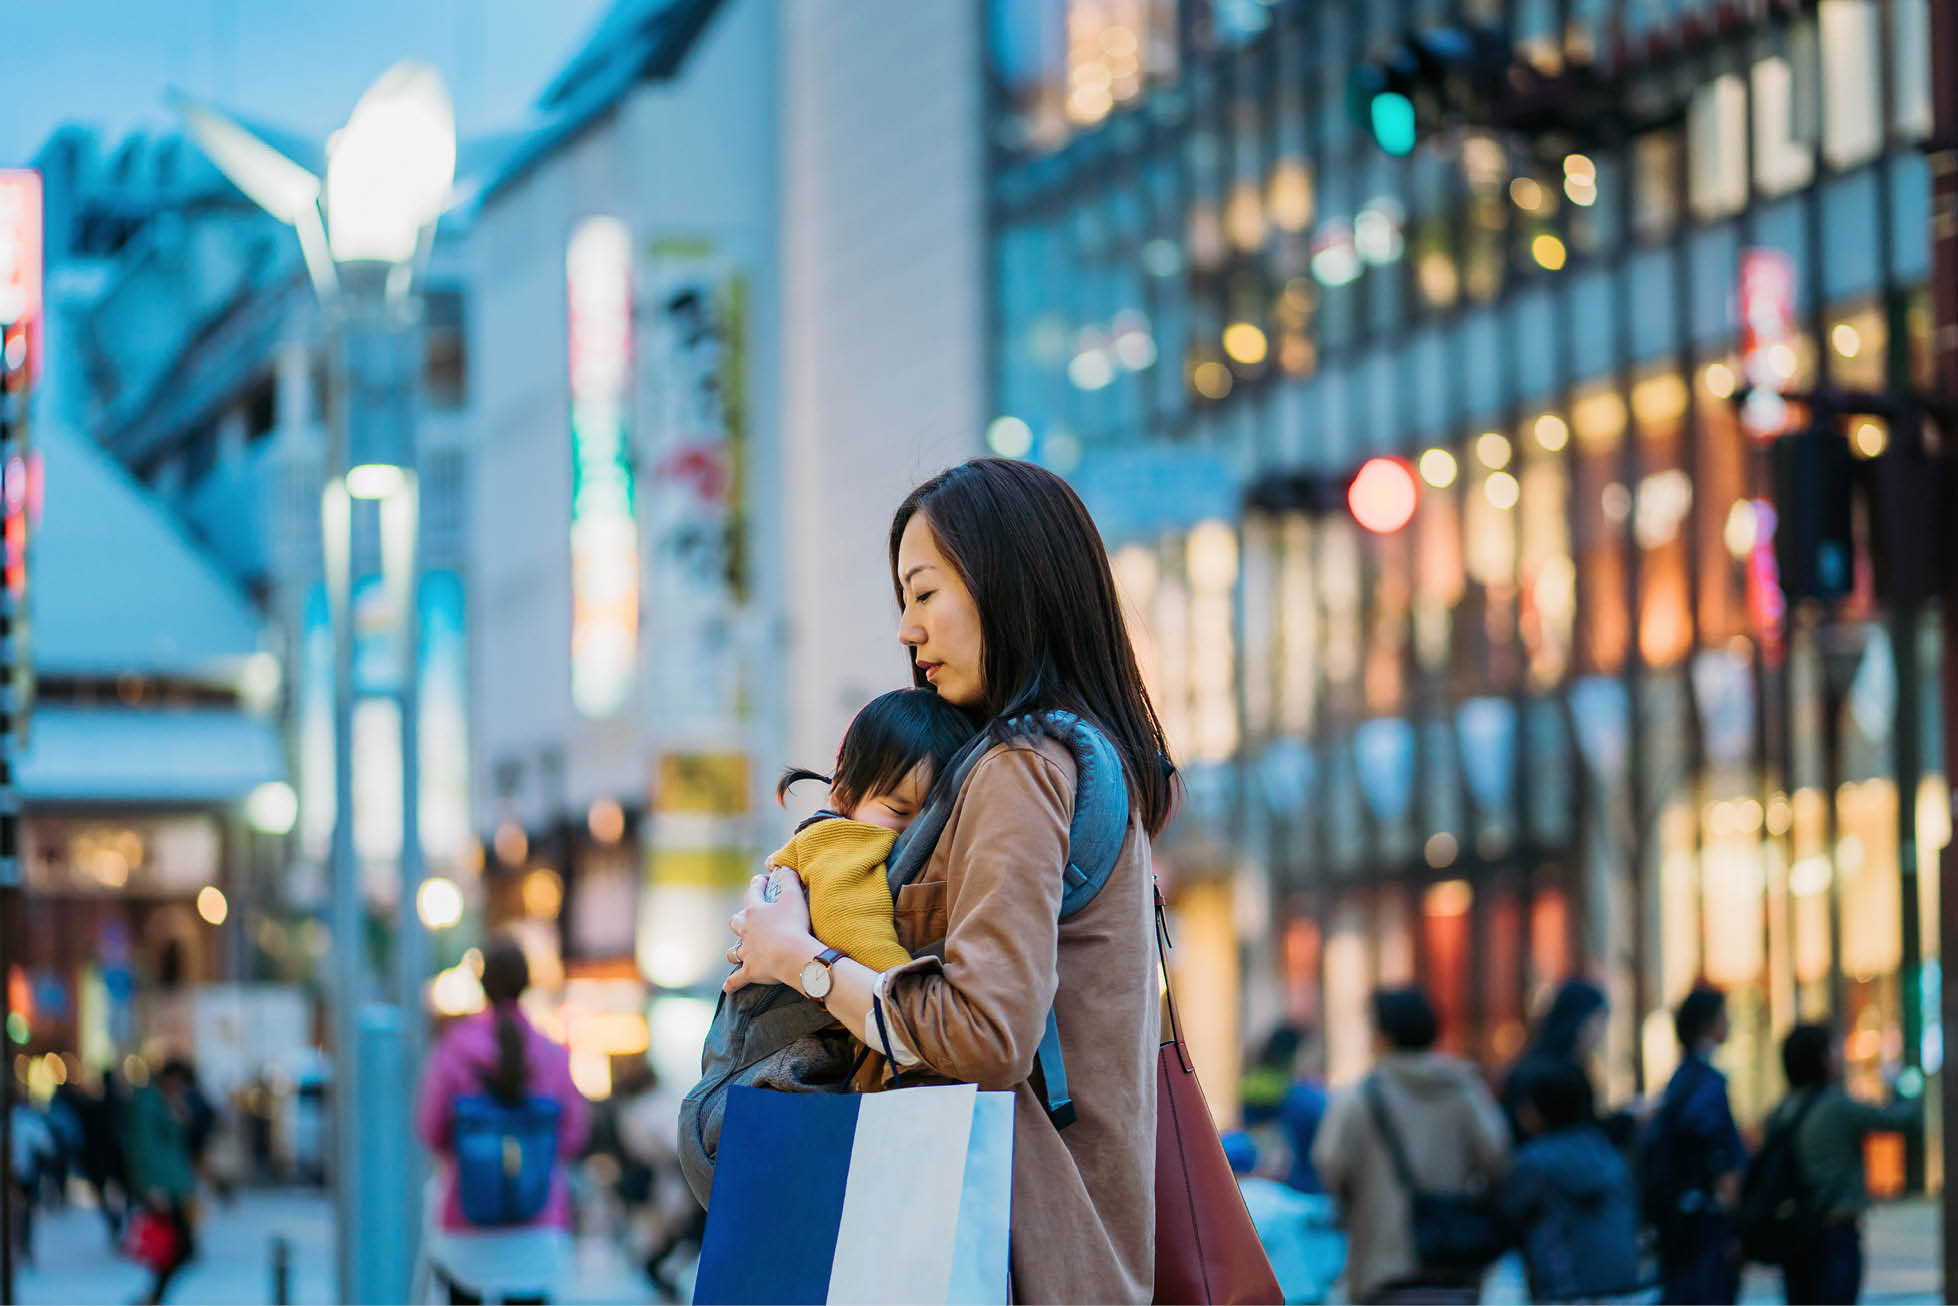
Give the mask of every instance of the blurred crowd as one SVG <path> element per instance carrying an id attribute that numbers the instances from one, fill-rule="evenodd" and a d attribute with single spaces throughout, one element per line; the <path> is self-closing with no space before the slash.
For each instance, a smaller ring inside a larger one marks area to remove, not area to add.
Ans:
<path id="1" fill-rule="evenodd" d="M 1244 1127 L 1223 1137 L 1246 1203 L 1289 1302 L 1326 1302 L 1343 1274 L 1347 1299 L 1358 1302 L 1475 1302 L 1492 1264 L 1517 1255 L 1533 1302 L 1734 1302 L 1750 1262 L 1779 1268 L 1789 1303 L 1854 1302 L 1864 1280 L 1863 1225 L 1870 1205 L 1863 1142 L 1873 1132 L 1915 1130 L 1923 1123 L 1921 1100 L 1863 1103 L 1843 1089 L 1838 1035 L 1822 1025 L 1798 1025 L 1785 1036 L 1781 1058 L 1787 1091 L 1750 1145 L 1732 1116 L 1726 1078 L 1714 1063 L 1729 1030 L 1725 998 L 1716 988 L 1695 988 L 1673 1013 L 1680 1063 L 1661 1093 L 1601 1110 L 1592 1065 L 1607 1026 L 1607 998 L 1596 985 L 1574 978 L 1556 991 L 1519 1059 L 1492 1085 L 1472 1063 L 1437 1050 L 1440 1028 L 1434 1007 L 1418 988 L 1385 989 L 1373 995 L 1376 1061 L 1362 1082 L 1331 1096 L 1313 1074 L 1317 1047 L 1300 1027 L 1282 1026 L 1268 1037 L 1240 1085 Z"/>

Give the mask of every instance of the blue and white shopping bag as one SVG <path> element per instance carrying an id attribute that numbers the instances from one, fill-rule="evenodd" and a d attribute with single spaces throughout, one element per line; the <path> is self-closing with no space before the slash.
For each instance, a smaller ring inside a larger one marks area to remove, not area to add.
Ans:
<path id="1" fill-rule="evenodd" d="M 729 1088 L 694 1296 L 695 1303 L 941 1303 L 971 1306 L 1007 1302 L 1013 1103 L 1011 1092 L 980 1092 L 971 1084 L 900 1089 L 872 1094 L 786 1093 L 740 1086 Z"/>

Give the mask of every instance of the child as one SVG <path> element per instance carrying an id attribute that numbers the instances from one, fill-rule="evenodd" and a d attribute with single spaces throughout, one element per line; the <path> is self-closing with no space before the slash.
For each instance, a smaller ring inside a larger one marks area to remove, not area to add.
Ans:
<path id="1" fill-rule="evenodd" d="M 769 864 L 794 869 L 807 889 L 812 931 L 819 939 L 873 970 L 883 971 L 912 959 L 897 940 L 884 864 L 897 837 L 920 811 L 935 779 L 975 733 L 969 718 L 934 691 L 916 688 L 893 691 L 874 699 L 859 712 L 844 736 L 832 778 L 799 768 L 787 771 L 778 787 L 778 800 L 800 780 L 813 779 L 830 785 L 830 806 L 803 823 L 789 843 L 769 857 Z"/>
<path id="2" fill-rule="evenodd" d="M 1530 1140 L 1516 1152 L 1500 1194 L 1501 1209 L 1519 1232 L 1532 1300 L 1543 1302 L 1597 1301 L 1633 1294 L 1640 1289 L 1639 1232 L 1634 1183 L 1628 1166 L 1597 1124 L 1592 1089 L 1583 1069 L 1574 1063 L 1554 1063 L 1531 1075 L 1526 1113 Z"/>

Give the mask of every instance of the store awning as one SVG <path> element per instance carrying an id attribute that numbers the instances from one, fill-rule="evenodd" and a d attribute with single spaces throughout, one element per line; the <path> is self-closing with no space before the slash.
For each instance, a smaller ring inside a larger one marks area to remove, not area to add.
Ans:
<path id="1" fill-rule="evenodd" d="M 49 704 L 37 706 L 31 719 L 29 746 L 18 768 L 18 789 L 26 803 L 219 804 L 242 800 L 259 784 L 285 778 L 285 766 L 277 734 L 269 721 L 236 710 L 213 708 L 143 710 L 116 705 L 94 707 Z"/>

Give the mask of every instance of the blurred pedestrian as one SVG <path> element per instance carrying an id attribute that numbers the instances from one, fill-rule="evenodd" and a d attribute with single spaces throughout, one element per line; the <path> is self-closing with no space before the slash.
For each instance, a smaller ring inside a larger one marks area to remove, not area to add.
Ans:
<path id="1" fill-rule="evenodd" d="M 454 1304 L 547 1302 L 555 1290 L 570 1243 L 571 1214 L 566 1177 L 567 1163 L 582 1153 L 588 1132 L 587 1104 L 572 1082 L 567 1051 L 541 1034 L 522 1014 L 517 1001 L 529 985 L 529 967 L 517 941 L 501 936 L 485 949 L 482 982 L 488 1009 L 452 1024 L 433 1048 L 424 1069 L 415 1111 L 416 1134 L 439 1162 L 440 1213 L 431 1226 L 427 1256 Z"/>
<path id="2" fill-rule="evenodd" d="M 1372 1001 L 1380 1052 L 1372 1075 L 1334 1100 L 1319 1131 L 1312 1158 L 1327 1192 L 1337 1199 L 1348 1238 L 1347 1276 L 1349 1297 L 1356 1302 L 1475 1302 L 1480 1298 L 1481 1272 L 1419 1263 L 1413 1192 L 1462 1198 L 1492 1193 L 1508 1162 L 1509 1136 L 1499 1108 L 1473 1065 L 1433 1049 L 1440 1030 L 1434 1008 L 1417 988 L 1380 990 Z"/>
<path id="3" fill-rule="evenodd" d="M 24 1262 L 32 1262 L 33 1220 L 43 1173 L 53 1164 L 58 1144 L 46 1117 L 31 1102 L 25 1086 L 16 1082 L 10 1115 L 13 1198 L 17 1217 L 13 1224 L 15 1250 Z"/>
<path id="4" fill-rule="evenodd" d="M 1587 1075 L 1572 1061 L 1541 1065 L 1529 1078 L 1531 1137 L 1516 1152 L 1501 1191 L 1501 1209 L 1520 1234 L 1531 1299 L 1535 1302 L 1597 1301 L 1628 1297 L 1642 1289 L 1636 1189 L 1629 1167 L 1596 1120 L 1593 1092 Z"/>
<path id="5" fill-rule="evenodd" d="M 1513 1064 L 1502 1085 L 1501 1102 L 1516 1141 L 1520 1144 L 1535 1133 L 1528 1121 L 1531 1099 L 1530 1081 L 1534 1075 L 1565 1066 L 1576 1066 L 1590 1081 L 1592 1060 L 1608 1029 L 1609 1007 L 1604 990 L 1590 981 L 1576 977 L 1561 984 L 1522 1056 Z M 1625 1109 L 1601 1116 L 1597 1122 L 1613 1145 L 1629 1152 L 1637 1132 L 1636 1111 Z"/>
<path id="6" fill-rule="evenodd" d="M 1657 1233 L 1663 1303 L 1732 1304 L 1738 1293 L 1742 1260 L 1732 1221 L 1747 1155 L 1731 1112 L 1726 1077 L 1711 1064 L 1713 1055 L 1729 1034 L 1729 1018 L 1723 993 L 1702 985 L 1688 994 L 1675 1013 L 1675 1029 L 1684 1054 L 1641 1143 L 1639 1180 L 1645 1215 Z"/>
<path id="7" fill-rule="evenodd" d="M 1310 1153 L 1329 1100 L 1321 1082 L 1301 1072 L 1300 1061 L 1309 1041 L 1306 1029 L 1287 1022 L 1276 1027 L 1267 1038 L 1256 1061 L 1240 1083 L 1240 1104 L 1243 1123 L 1264 1155 L 1282 1147 L 1284 1181 L 1300 1193 L 1318 1193 L 1323 1191 Z"/>
<path id="8" fill-rule="evenodd" d="M 93 1191 L 112 1245 L 120 1245 L 126 1212 L 130 1202 L 124 1141 L 126 1107 L 118 1081 L 112 1072 L 105 1072 L 97 1083 L 81 1092 L 78 1103 L 82 1134 L 80 1161 L 82 1175 Z"/>
<path id="9" fill-rule="evenodd" d="M 664 1301 L 680 1301 L 683 1296 L 676 1273 L 675 1257 L 687 1252 L 697 1257 L 705 1229 L 706 1213 L 684 1180 L 678 1157 L 680 1096 L 668 1089 L 650 1067 L 642 1067 L 617 1096 L 617 1129 L 623 1161 L 622 1175 L 632 1175 L 644 1237 L 642 1264 L 647 1278 Z"/>
<path id="10" fill-rule="evenodd" d="M 1882 1108 L 1850 1097 L 1841 1084 L 1840 1044 L 1831 1028 L 1807 1023 L 1794 1028 L 1783 1042 L 1782 1061 L 1790 1092 L 1768 1119 L 1764 1157 L 1781 1131 L 1789 1131 L 1801 1194 L 1801 1217 L 1778 1261 L 1783 1268 L 1786 1300 L 1793 1306 L 1808 1303 L 1854 1303 L 1859 1299 L 1864 1265 L 1861 1224 L 1870 1204 L 1864 1165 L 1864 1139 L 1872 1132 L 1914 1130 L 1923 1123 L 1922 1100 L 1900 1100 Z"/>
<path id="11" fill-rule="evenodd" d="M 143 1247 L 163 1250 L 139 1252 L 154 1274 L 146 1302 L 160 1304 L 177 1272 L 195 1256 L 194 1220 L 195 1174 L 188 1143 L 192 1112 L 189 1091 L 192 1075 L 188 1063 L 174 1059 L 165 1063 L 150 1084 L 138 1090 L 130 1104 L 127 1145 L 130 1190 L 147 1218 L 144 1233 L 167 1226 L 169 1238 L 140 1238 Z"/>
<path id="12" fill-rule="evenodd" d="M 1225 1153 L 1238 1180 L 1240 1191 L 1288 1306 L 1326 1302 L 1344 1264 L 1345 1248 L 1338 1226 L 1336 1205 L 1323 1194 L 1303 1194 L 1289 1185 L 1258 1173 L 1261 1155 L 1255 1138 L 1249 1132 L 1233 1130 L 1221 1135 Z"/>

